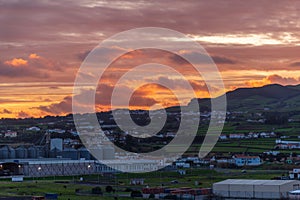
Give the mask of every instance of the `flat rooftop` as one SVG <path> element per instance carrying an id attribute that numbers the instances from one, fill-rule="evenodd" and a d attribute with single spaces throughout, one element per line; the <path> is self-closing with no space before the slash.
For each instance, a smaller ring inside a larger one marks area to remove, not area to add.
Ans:
<path id="1" fill-rule="evenodd" d="M 216 184 L 222 184 L 239 185 L 283 185 L 283 184 L 299 182 L 300 183 L 299 181 L 293 180 L 261 180 L 243 179 L 228 179 L 223 181 L 215 183 Z"/>
<path id="2" fill-rule="evenodd" d="M 58 163 L 56 164 L 65 163 L 91 163 L 110 164 L 153 164 L 157 164 L 161 161 L 160 160 L 136 159 L 124 159 L 104 160 L 83 160 L 85 159 L 79 160 L 74 160 L 66 158 L 42 158 L 40 159 L 8 159 L 0 160 L 0 164 L 3 163 L 11 163 L 9 162 L 15 163 L 26 164 L 24 163 L 33 164 L 53 164 Z"/>

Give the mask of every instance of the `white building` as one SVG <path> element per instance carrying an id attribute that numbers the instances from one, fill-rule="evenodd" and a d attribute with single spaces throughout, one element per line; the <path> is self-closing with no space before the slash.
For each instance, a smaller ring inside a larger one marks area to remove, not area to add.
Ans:
<path id="1" fill-rule="evenodd" d="M 230 134 L 229 137 L 231 139 L 241 139 L 245 138 L 245 135 L 243 134 Z"/>
<path id="2" fill-rule="evenodd" d="M 220 141 L 221 140 L 227 140 L 228 139 L 227 136 L 228 135 L 222 134 L 219 136 Z"/>
<path id="3" fill-rule="evenodd" d="M 38 131 L 42 130 L 38 127 L 33 126 L 33 127 L 28 128 L 25 130 L 32 131 Z"/>
<path id="4" fill-rule="evenodd" d="M 298 168 L 294 169 L 292 170 L 294 171 L 290 171 L 289 174 L 289 178 L 292 179 L 298 179 L 299 181 L 300 177 L 300 169 L 296 169 Z"/>
<path id="5" fill-rule="evenodd" d="M 52 129 L 46 130 L 50 133 L 58 133 L 62 134 L 65 133 L 65 130 L 59 129 L 55 128 L 57 129 Z"/>
<path id="6" fill-rule="evenodd" d="M 278 138 L 275 142 L 276 144 L 275 148 L 282 149 L 300 149 L 300 142 L 298 141 L 286 141 L 279 139 Z"/>
<path id="7" fill-rule="evenodd" d="M 299 187 L 300 181 L 292 180 L 258 180 L 236 179 L 227 179 L 227 180 L 216 183 L 213 184 L 213 193 L 217 196 L 224 198 L 230 198 L 253 199 L 282 199 L 288 197 L 290 191 L 297 189 Z"/>
<path id="8" fill-rule="evenodd" d="M 12 138 L 17 137 L 17 132 L 13 131 L 7 131 L 4 135 L 4 137 L 8 137 Z"/>

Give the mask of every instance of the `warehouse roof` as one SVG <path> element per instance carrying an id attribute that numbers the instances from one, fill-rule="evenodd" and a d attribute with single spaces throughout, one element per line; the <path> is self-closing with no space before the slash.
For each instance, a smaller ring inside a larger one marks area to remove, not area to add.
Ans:
<path id="1" fill-rule="evenodd" d="M 300 194 L 300 190 L 294 190 L 296 191 L 291 191 L 288 193 L 298 195 Z"/>
<path id="2" fill-rule="evenodd" d="M 298 181 L 294 180 L 259 180 L 241 179 L 228 179 L 223 181 L 215 183 L 216 184 L 222 184 L 239 185 L 283 185 L 289 183 L 294 183 L 292 182 L 298 183 Z"/>

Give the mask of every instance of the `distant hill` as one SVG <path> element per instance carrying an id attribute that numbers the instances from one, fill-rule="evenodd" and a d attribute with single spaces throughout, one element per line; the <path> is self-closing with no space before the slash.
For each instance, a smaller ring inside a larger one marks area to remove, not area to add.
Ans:
<path id="1" fill-rule="evenodd" d="M 268 110 L 283 111 L 300 111 L 300 85 L 292 86 L 284 86 L 277 84 L 267 85 L 262 87 L 248 88 L 240 88 L 226 93 L 227 103 L 228 110 L 233 111 L 260 111 L 264 110 L 264 111 Z M 199 104 L 203 108 L 210 107 L 210 99 L 198 99 Z M 196 99 L 191 100 L 195 101 Z"/>

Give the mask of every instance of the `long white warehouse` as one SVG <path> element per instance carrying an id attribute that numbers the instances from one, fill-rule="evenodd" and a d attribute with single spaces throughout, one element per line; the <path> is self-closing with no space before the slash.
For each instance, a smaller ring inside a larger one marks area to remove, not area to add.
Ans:
<path id="1" fill-rule="evenodd" d="M 227 179 L 227 180 L 216 183 L 213 184 L 213 191 L 214 195 L 221 197 L 230 198 L 243 198 L 268 199 L 277 199 L 288 198 L 288 192 L 299 188 L 300 181 L 294 180 L 258 180 L 236 179 Z"/>

